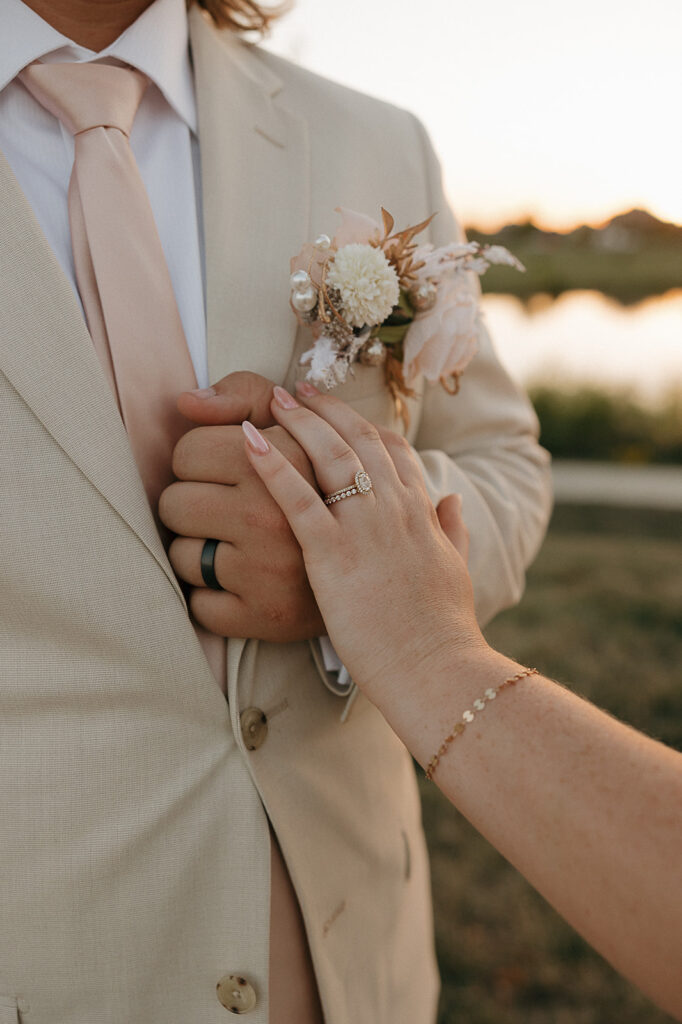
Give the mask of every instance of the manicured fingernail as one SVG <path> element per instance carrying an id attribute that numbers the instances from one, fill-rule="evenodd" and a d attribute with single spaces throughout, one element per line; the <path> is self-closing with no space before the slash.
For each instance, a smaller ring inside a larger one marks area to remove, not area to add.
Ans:
<path id="1" fill-rule="evenodd" d="M 276 401 L 282 408 L 287 410 L 299 408 L 299 404 L 286 390 L 279 386 L 274 386 L 274 396 Z"/>
<path id="2" fill-rule="evenodd" d="M 319 390 L 307 381 L 304 380 L 297 382 L 296 386 L 297 392 L 305 397 L 313 397 L 320 394 Z"/>
<path id="3" fill-rule="evenodd" d="M 249 445 L 256 454 L 267 454 L 270 450 L 269 444 L 259 431 L 248 421 L 242 422 L 242 428 Z"/>
<path id="4" fill-rule="evenodd" d="M 198 398 L 203 399 L 214 397 L 217 393 L 216 389 L 212 387 L 207 387 L 209 388 L 191 390 L 190 394 L 191 394 Z"/>

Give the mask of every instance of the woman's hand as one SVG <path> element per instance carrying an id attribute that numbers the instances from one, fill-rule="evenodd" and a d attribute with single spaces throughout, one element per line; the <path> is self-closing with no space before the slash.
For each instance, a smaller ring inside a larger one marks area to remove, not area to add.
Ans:
<path id="1" fill-rule="evenodd" d="M 277 387 L 271 406 L 274 417 L 299 442 L 311 461 L 320 490 L 326 495 L 352 484 L 356 473 L 363 468 L 370 476 L 373 489 L 367 494 L 355 495 L 326 506 L 318 493 L 274 447 L 268 444 L 249 422 L 245 425 L 247 457 L 288 520 L 302 548 L 307 572 L 331 639 L 354 680 L 379 706 L 401 682 L 448 665 L 451 671 L 458 653 L 485 646 L 474 615 L 472 588 L 463 559 L 447 537 L 426 492 L 419 466 L 406 441 L 391 432 L 378 430 L 345 404 L 306 385 L 298 388 L 302 404 Z M 442 506 L 441 515 L 453 540 L 465 552 L 468 535 L 459 515 L 458 498 Z"/>
<path id="2" fill-rule="evenodd" d="M 467 540 L 456 502 L 442 503 L 439 520 L 426 495 L 418 465 L 403 439 L 378 431 L 340 401 L 301 387 L 303 407 L 276 388 L 272 413 L 307 452 L 324 495 L 349 485 L 360 467 L 369 472 L 374 490 L 326 506 L 314 488 L 247 423 L 249 459 L 288 520 L 302 548 L 309 577 L 331 637 L 349 671 L 419 761 L 425 766 L 455 723 L 469 723 L 439 761 L 435 780 L 452 802 L 601 953 L 664 1008 L 682 1021 L 678 952 L 682 942 L 682 902 L 669 884 L 679 871 L 682 756 L 630 729 L 541 675 L 518 686 L 475 719 L 471 712 L 486 689 L 514 676 L 521 667 L 486 646 L 475 621 L 471 587 L 464 562 L 442 528 L 461 547 Z"/>

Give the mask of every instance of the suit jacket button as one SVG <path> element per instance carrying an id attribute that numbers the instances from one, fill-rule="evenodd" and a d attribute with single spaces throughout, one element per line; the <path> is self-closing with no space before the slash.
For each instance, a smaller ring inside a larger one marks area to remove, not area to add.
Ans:
<path id="1" fill-rule="evenodd" d="M 252 751 L 259 749 L 265 741 L 268 731 L 267 717 L 261 709 L 255 707 L 251 707 L 242 711 L 240 715 L 240 724 L 243 740 L 247 750 Z"/>
<path id="2" fill-rule="evenodd" d="M 221 978 L 217 984 L 217 995 L 220 1002 L 227 1010 L 235 1014 L 246 1014 L 255 1008 L 257 1000 L 254 988 L 244 976 L 232 975 L 226 975 Z"/>

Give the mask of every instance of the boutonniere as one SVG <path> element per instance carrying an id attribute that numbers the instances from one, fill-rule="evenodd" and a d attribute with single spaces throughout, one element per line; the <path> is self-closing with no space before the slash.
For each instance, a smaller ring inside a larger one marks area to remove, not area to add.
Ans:
<path id="1" fill-rule="evenodd" d="M 417 235 L 428 226 L 434 217 L 395 233 L 393 217 L 382 208 L 383 227 L 370 217 L 337 207 L 343 221 L 334 238 L 322 234 L 312 243 L 307 243 L 291 262 L 291 305 L 300 322 L 311 327 L 315 344 L 301 357 L 301 363 L 308 366 L 307 379 L 330 390 L 343 382 L 356 364 L 385 367 L 387 385 L 400 414 L 407 424 L 407 408 L 404 399 L 414 394 L 413 385 L 420 375 L 430 381 L 438 381 L 452 394 L 458 393 L 460 377 L 476 351 L 480 312 L 469 274 L 483 275 L 491 264 L 504 264 L 523 271 L 524 267 L 505 247 L 455 242 L 439 248 L 414 242 Z"/>

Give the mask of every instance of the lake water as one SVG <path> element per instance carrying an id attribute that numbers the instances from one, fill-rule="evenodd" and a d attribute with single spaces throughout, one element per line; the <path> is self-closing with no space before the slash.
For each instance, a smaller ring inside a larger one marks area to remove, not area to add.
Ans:
<path id="1" fill-rule="evenodd" d="M 682 288 L 631 306 L 623 306 L 598 292 L 567 292 L 555 299 L 539 295 L 526 304 L 511 296 L 493 294 L 484 296 L 482 304 L 485 318 L 501 358 L 513 377 L 525 384 L 539 381 L 557 383 L 589 382 L 612 387 L 629 386 L 646 400 L 653 400 L 673 387 L 682 388 Z"/>

